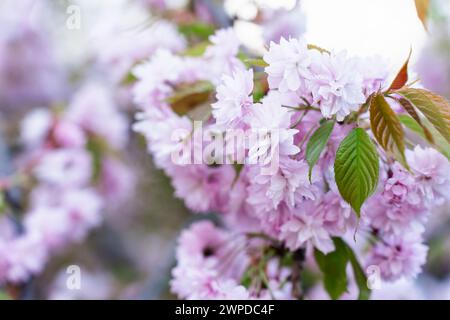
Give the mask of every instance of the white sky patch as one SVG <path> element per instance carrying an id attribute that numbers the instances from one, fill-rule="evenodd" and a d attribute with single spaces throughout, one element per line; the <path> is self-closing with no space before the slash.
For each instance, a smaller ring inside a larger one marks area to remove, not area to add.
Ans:
<path id="1" fill-rule="evenodd" d="M 418 56 L 427 36 L 416 14 L 414 1 L 409 0 L 301 0 L 301 5 L 307 17 L 305 36 L 309 42 L 325 48 L 329 48 L 337 51 L 342 50 L 347 50 L 349 54 L 363 56 L 380 55 L 386 59 L 395 66 L 400 66 L 406 58 L 411 46 L 413 50 L 412 61 Z"/>

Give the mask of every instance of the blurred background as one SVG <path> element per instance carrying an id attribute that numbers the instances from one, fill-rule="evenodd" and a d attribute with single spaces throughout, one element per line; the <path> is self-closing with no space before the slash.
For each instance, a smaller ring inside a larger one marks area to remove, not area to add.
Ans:
<path id="1" fill-rule="evenodd" d="M 21 298 L 80 299 L 149 299 L 174 298 L 169 291 L 170 272 L 175 263 L 174 248 L 179 232 L 195 219 L 204 218 L 189 213 L 181 201 L 175 198 L 168 178 L 154 166 L 147 152 L 143 138 L 131 130 L 135 112 L 126 79 L 130 68 L 138 61 L 146 58 L 162 44 L 165 29 L 156 40 L 153 33 L 146 34 L 162 16 L 177 20 L 189 19 L 185 12 L 195 2 L 201 3 L 196 13 L 207 22 L 220 26 L 233 26 L 247 49 L 261 54 L 269 40 L 276 39 L 287 30 L 294 36 L 305 36 L 309 42 L 324 48 L 347 51 L 353 55 L 376 55 L 395 70 L 400 67 L 412 48 L 411 69 L 414 78 L 420 79 L 424 86 L 450 97 L 450 0 L 432 0 L 427 32 L 417 17 L 413 0 L 299 0 L 236 0 L 214 1 L 162 0 L 1 0 L 0 8 L 0 177 L 17 165 L 12 159 L 23 152 L 20 145 L 21 123 L 26 115 L 39 108 L 55 108 L 65 110 L 79 90 L 89 83 L 100 83 L 114 100 L 114 107 L 128 121 L 127 143 L 118 151 L 131 176 L 125 200 L 106 208 L 101 225 L 91 231 L 85 241 L 68 246 L 48 261 L 43 273 L 30 279 L 17 293 Z M 446 203 L 428 224 L 429 255 L 426 270 L 415 283 L 399 284 L 398 289 L 390 288 L 393 298 L 450 298 L 450 214 Z M 66 286 L 67 268 L 71 265 L 81 266 L 83 284 L 80 290 L 69 290 Z"/>

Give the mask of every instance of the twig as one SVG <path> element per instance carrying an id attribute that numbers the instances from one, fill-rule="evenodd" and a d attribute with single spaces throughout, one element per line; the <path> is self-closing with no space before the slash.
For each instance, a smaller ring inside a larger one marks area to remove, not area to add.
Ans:
<path id="1" fill-rule="evenodd" d="M 305 250 L 303 249 L 299 249 L 294 252 L 294 263 L 292 267 L 292 281 L 293 285 L 292 290 L 292 295 L 297 298 L 299 299 L 303 299 L 302 287 L 301 280 L 301 273 L 303 269 L 303 264 L 305 260 Z"/>

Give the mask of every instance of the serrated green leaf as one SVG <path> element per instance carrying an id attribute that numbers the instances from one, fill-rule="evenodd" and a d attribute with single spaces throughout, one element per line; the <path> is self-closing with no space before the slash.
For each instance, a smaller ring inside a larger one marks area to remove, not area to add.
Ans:
<path id="1" fill-rule="evenodd" d="M 338 299 L 343 293 L 347 291 L 347 277 L 346 268 L 349 261 L 353 270 L 354 278 L 359 290 L 358 299 L 361 300 L 366 300 L 370 298 L 371 291 L 367 286 L 367 278 L 352 249 L 345 241 L 338 237 L 334 237 L 333 242 L 336 250 L 326 255 L 316 249 L 315 248 L 314 255 L 317 263 L 324 276 L 323 280 L 325 289 L 329 294 L 332 299 Z"/>
<path id="2" fill-rule="evenodd" d="M 326 290 L 332 299 L 336 300 L 345 292 L 347 291 L 347 279 L 346 268 L 348 260 L 347 251 L 346 247 L 342 245 L 342 242 L 334 241 L 335 247 L 335 251 L 327 254 L 326 255 L 317 249 L 314 250 L 315 259 L 324 276 L 323 282 Z"/>
<path id="3" fill-rule="evenodd" d="M 409 168 L 404 154 L 405 147 L 404 142 L 404 135 L 403 128 L 397 116 L 385 99 L 383 95 L 378 94 L 371 97 L 370 108 L 370 122 L 372 131 L 375 137 L 378 142 L 388 154 L 393 155 L 395 159 L 399 161 L 405 168 Z"/>
<path id="4" fill-rule="evenodd" d="M 403 98 L 397 100 L 408 113 L 412 118 L 409 118 L 413 120 L 414 120 L 421 129 L 425 138 L 431 143 L 434 143 L 434 139 L 431 133 L 422 123 L 422 121 L 419 115 L 416 111 L 413 105 L 407 100 Z"/>
<path id="5" fill-rule="evenodd" d="M 356 256 L 351 247 L 340 238 L 334 238 L 334 241 L 338 241 L 343 243 L 342 245 L 346 246 L 347 254 L 348 258 L 351 264 L 353 270 L 354 278 L 359 290 L 358 299 L 361 300 L 369 300 L 371 292 L 367 285 L 367 278 Z"/>
<path id="6" fill-rule="evenodd" d="M 448 142 L 450 142 L 450 104 L 446 99 L 438 95 L 423 89 L 411 88 L 406 88 L 396 91 L 396 92 L 408 100 L 423 114 Z"/>
<path id="7" fill-rule="evenodd" d="M 417 134 L 424 139 L 427 139 L 426 135 L 423 128 L 427 129 L 429 133 L 433 138 L 434 141 L 433 146 L 440 152 L 450 160 L 450 145 L 434 127 L 430 124 L 425 121 L 422 122 L 423 127 L 418 124 L 413 118 L 407 115 L 399 115 L 399 118 L 402 124 L 410 130 Z"/>
<path id="8" fill-rule="evenodd" d="M 315 130 L 315 131 L 310 138 L 307 144 L 306 151 L 306 160 L 309 166 L 309 179 L 311 183 L 311 176 L 313 168 L 319 159 L 322 152 L 326 146 L 334 127 L 334 121 L 326 121 L 321 124 L 319 128 Z"/>
<path id="9" fill-rule="evenodd" d="M 344 200 L 349 203 L 359 217 L 361 207 L 364 202 L 376 189 L 378 183 L 379 167 L 378 155 L 375 147 L 367 133 L 361 128 L 354 128 L 341 143 L 337 151 L 334 166 L 335 179 L 340 193 Z"/>
<path id="10" fill-rule="evenodd" d="M 401 123 L 406 127 L 412 131 L 419 135 L 424 139 L 426 139 L 424 131 L 422 127 L 422 126 L 419 125 L 417 121 L 410 116 L 405 114 L 398 116 Z"/>

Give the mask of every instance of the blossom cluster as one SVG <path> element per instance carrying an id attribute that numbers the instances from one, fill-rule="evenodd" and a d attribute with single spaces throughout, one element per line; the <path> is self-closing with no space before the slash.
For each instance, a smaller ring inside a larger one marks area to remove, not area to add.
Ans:
<path id="1" fill-rule="evenodd" d="M 298 1 L 292 10 L 280 10 L 284 5 L 263 6 L 263 1 L 227 1 L 223 8 L 214 1 L 158 0 L 110 1 L 103 12 L 97 4 L 84 0 L 73 3 L 81 8 L 83 28 L 69 31 L 77 37 L 62 37 L 72 44 L 54 46 L 44 18 L 50 10 L 64 20 L 66 12 L 57 4 L 25 0 L 0 4 L 0 106 L 2 115 L 0 135 L 0 297 L 5 289 L 22 297 L 34 277 L 42 273 L 52 257 L 65 253 L 70 246 L 87 239 L 89 232 L 107 219 L 119 230 L 102 229 L 100 235 L 133 232 L 124 239 L 127 246 L 145 233 L 144 245 L 133 246 L 132 262 L 140 262 L 135 268 L 148 271 L 149 237 L 159 250 L 159 233 L 148 235 L 148 230 L 137 230 L 108 217 L 108 213 L 141 208 L 159 211 L 152 197 L 127 201 L 136 181 L 127 161 L 139 151 L 137 140 L 130 143 L 130 122 L 125 112 L 136 113 L 132 138 L 143 138 L 157 168 L 169 177 L 175 194 L 196 217 L 179 235 L 175 252 L 177 265 L 171 270 L 170 290 L 181 299 L 292 299 L 421 297 L 412 280 L 420 274 L 427 260 L 429 240 L 446 242 L 446 228 L 436 225 L 449 218 L 437 213 L 448 211 L 450 172 L 448 144 L 450 137 L 448 118 L 450 103 L 438 94 L 448 95 L 448 64 L 445 53 L 450 28 L 439 34 L 438 43 L 429 43 L 416 68 L 422 79 L 417 83 L 407 75 L 409 59 L 395 76 L 381 57 L 357 57 L 312 45 L 303 38 L 306 23 Z M 54 278 L 48 296 L 52 298 L 111 297 L 113 287 L 119 286 L 120 278 L 93 269 L 83 272 L 83 290 L 67 292 L 64 271 Z M 145 185 L 149 176 L 141 175 L 138 185 Z M 448 283 L 442 285 L 442 296 L 448 296 Z M 120 297 L 136 294 L 137 285 Z M 118 246 L 113 249 L 118 256 L 123 254 Z M 251 33 L 240 32 L 246 26 Z M 93 8 L 95 19 L 88 14 Z"/>
<path id="2" fill-rule="evenodd" d="M 62 110 L 36 109 L 28 114 L 23 120 L 20 135 L 20 143 L 23 149 L 16 164 L 17 168 L 15 174 L 2 180 L 2 189 L 11 190 L 22 190 L 22 197 L 27 197 L 24 216 L 2 215 L 0 225 L 0 283 L 22 283 L 31 276 L 41 272 L 50 255 L 56 254 L 68 245 L 82 241 L 91 229 L 100 225 L 104 209 L 113 207 L 126 198 L 132 188 L 133 174 L 117 155 L 117 151 L 123 149 L 128 139 L 128 122 L 125 116 L 117 110 L 109 90 L 100 83 L 92 82 L 84 85 L 73 97 L 67 108 Z"/>
<path id="3" fill-rule="evenodd" d="M 378 57 L 363 58 L 349 57 L 346 52 L 334 53 L 307 44 L 303 38 L 281 38 L 278 43 L 272 42 L 263 58 L 266 65 L 263 72 L 260 67 L 249 69 L 238 57 L 240 45 L 233 29 L 222 29 L 210 38 L 210 44 L 203 54 L 195 56 L 175 54 L 166 50 L 159 50 L 147 61 L 132 70 L 137 80 L 134 89 L 134 101 L 141 108 L 134 129 L 144 135 L 156 163 L 171 179 L 177 197 L 182 198 L 188 208 L 197 213 L 217 212 L 222 218 L 225 227 L 216 227 L 210 222 L 197 222 L 181 234 L 177 251 L 177 267 L 173 270 L 172 291 L 182 298 L 299 298 L 295 281 L 296 273 L 292 260 L 301 256 L 306 263 L 314 265 L 314 250 L 327 254 L 336 250 L 333 237 L 356 237 L 368 242 L 368 247 L 358 245 L 358 257 L 369 266 L 376 265 L 381 271 L 381 277 L 387 281 L 417 276 L 425 262 L 427 251 L 421 236 L 428 216 L 433 208 L 446 200 L 445 189 L 450 185 L 450 165 L 447 159 L 433 148 L 417 146 L 405 152 L 410 171 L 395 161 L 387 161 L 388 157 L 381 149 L 380 181 L 376 192 L 363 207 L 360 220 L 339 193 L 334 176 L 333 165 L 339 145 L 346 135 L 356 127 L 356 122 L 346 121 L 356 114 L 363 121 L 369 117 L 363 106 L 370 97 L 387 85 L 388 69 Z M 270 144 L 270 137 L 247 146 L 243 165 L 178 164 L 173 163 L 171 155 L 184 145 L 194 148 L 191 137 L 198 134 L 192 120 L 202 120 L 207 128 L 220 132 L 231 129 L 245 131 L 261 129 L 278 131 L 276 144 Z M 312 133 L 325 120 L 337 121 L 312 173 L 306 158 L 306 144 Z M 276 171 L 264 175 L 265 163 L 254 164 L 251 160 L 267 153 L 278 156 Z M 261 78 L 267 80 L 265 89 L 260 93 Z M 256 268 L 258 275 L 247 278 Z M 290 263 L 284 265 L 286 256 L 290 258 Z"/>

